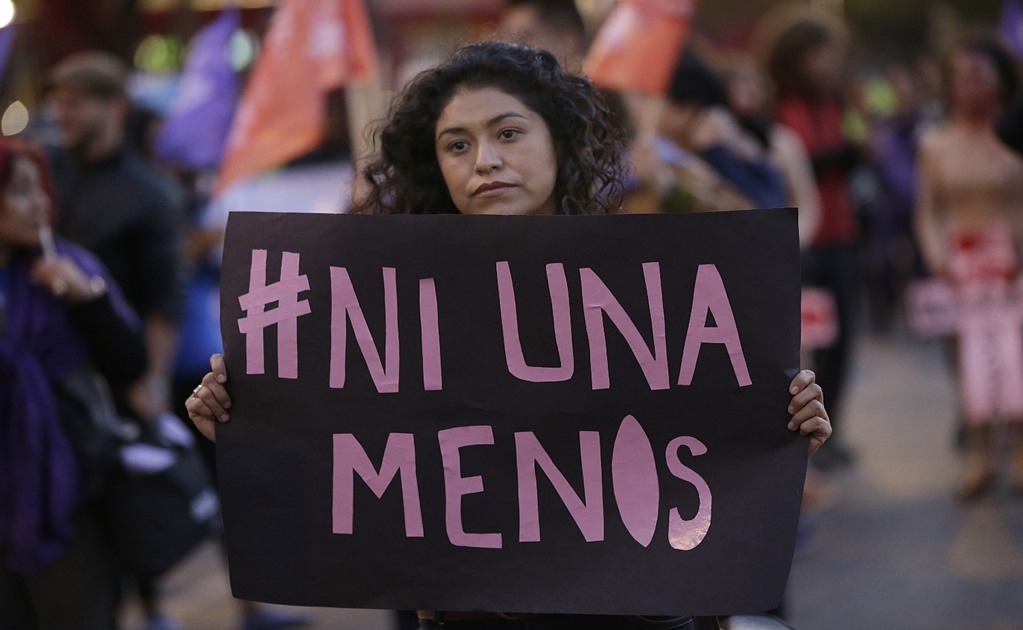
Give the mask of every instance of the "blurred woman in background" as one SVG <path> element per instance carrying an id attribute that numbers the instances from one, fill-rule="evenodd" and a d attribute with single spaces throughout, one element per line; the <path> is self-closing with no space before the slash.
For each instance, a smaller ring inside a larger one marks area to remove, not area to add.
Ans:
<path id="1" fill-rule="evenodd" d="M 857 266 L 859 227 L 849 195 L 849 175 L 859 159 L 859 150 L 848 138 L 843 129 L 844 104 L 843 79 L 846 75 L 846 37 L 842 24 L 822 14 L 806 13 L 796 16 L 779 32 L 768 49 L 767 66 L 778 91 L 776 120 L 795 131 L 809 153 L 820 197 L 820 221 L 802 260 L 804 284 L 829 290 L 834 296 L 838 326 L 837 339 L 832 346 L 816 350 L 812 356 L 818 382 L 827 394 L 831 408 L 841 414 L 844 389 L 852 348 L 852 336 L 858 304 L 859 271 Z M 815 459 L 815 464 L 822 469 L 841 467 L 852 463 L 852 453 L 842 440 L 841 421 L 832 416 L 834 434 L 828 445 Z"/>
<path id="2" fill-rule="evenodd" d="M 114 626 L 114 579 L 96 505 L 111 452 L 102 449 L 103 436 L 96 430 L 102 410 L 95 382 L 100 374 L 112 387 L 124 387 L 142 375 L 147 365 L 140 325 L 97 260 L 81 248 L 51 236 L 52 197 L 46 165 L 38 151 L 15 139 L 0 139 L 0 358 L 0 624 L 7 630 L 89 629 L 108 630 Z"/>
<path id="3" fill-rule="evenodd" d="M 949 112 L 947 123 L 929 130 L 921 137 L 919 182 L 916 213 L 916 232 L 929 272 L 961 287 L 981 283 L 1007 283 L 1019 273 L 1018 252 L 1023 240 L 1023 159 L 1001 142 L 996 134 L 996 122 L 1020 84 L 1013 58 L 992 40 L 976 37 L 955 48 L 948 57 L 945 74 Z M 957 489 L 961 499 L 971 499 L 990 493 L 995 487 L 996 448 L 993 422 L 1009 421 L 1011 440 L 1015 444 L 1012 469 L 1012 486 L 1018 492 L 1023 492 L 1023 447 L 1020 428 L 1023 418 L 1013 411 L 999 411 L 994 403 L 996 417 L 981 417 L 971 409 L 969 391 L 962 390 L 969 449 L 968 468 Z M 1004 268 L 996 269 L 985 263 L 986 272 L 978 274 L 964 256 L 963 235 L 992 233 L 996 241 L 1005 241 L 1007 253 L 983 251 L 977 253 L 989 260 L 1007 258 Z M 1009 386 L 1017 390 L 1022 384 L 1016 383 Z M 993 399 L 1001 392 L 990 392 Z"/>

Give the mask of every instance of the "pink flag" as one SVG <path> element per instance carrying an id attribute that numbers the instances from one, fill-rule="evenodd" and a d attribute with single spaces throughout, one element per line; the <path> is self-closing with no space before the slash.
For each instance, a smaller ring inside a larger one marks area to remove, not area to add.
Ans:
<path id="1" fill-rule="evenodd" d="M 324 93 L 355 80 L 367 79 L 377 72 L 377 57 L 367 14 L 362 0 L 283 0 L 272 18 L 259 56 L 240 102 L 215 190 L 219 194 L 238 181 L 281 165 L 314 148 L 321 140 L 325 111 Z"/>
<path id="2" fill-rule="evenodd" d="M 595 84 L 612 89 L 658 95 L 666 92 L 689 31 L 696 0 L 624 0 L 617 5 L 597 34 L 584 63 L 584 72 Z"/>

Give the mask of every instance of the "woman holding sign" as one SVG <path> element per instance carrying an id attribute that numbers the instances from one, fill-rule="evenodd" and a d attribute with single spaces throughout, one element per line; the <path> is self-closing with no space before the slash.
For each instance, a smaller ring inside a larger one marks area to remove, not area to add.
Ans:
<path id="1" fill-rule="evenodd" d="M 606 214 L 617 209 L 623 186 L 619 135 L 599 94 L 585 78 L 564 72 L 550 52 L 496 41 L 463 46 L 445 63 L 416 77 L 397 97 L 380 135 L 380 153 L 364 172 L 369 194 L 355 210 L 375 214 L 422 214 L 563 215 Z M 571 615 L 512 615 L 480 612 L 464 613 L 419 611 L 424 629 L 441 624 L 464 628 L 696 628 L 690 617 L 652 619 Z M 829 437 L 831 430 L 820 387 L 814 383 L 814 373 L 804 370 L 792 380 L 789 429 L 809 437 L 809 448 L 812 453 Z M 214 440 L 216 423 L 229 420 L 230 399 L 225 388 L 227 377 L 222 355 L 211 358 L 212 368 L 186 403 L 191 418 L 206 436 Z"/>

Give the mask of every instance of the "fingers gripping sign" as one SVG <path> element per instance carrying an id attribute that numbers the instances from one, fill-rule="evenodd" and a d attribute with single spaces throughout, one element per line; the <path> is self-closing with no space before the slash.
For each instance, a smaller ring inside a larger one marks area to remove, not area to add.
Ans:
<path id="1" fill-rule="evenodd" d="M 227 374 L 223 356 L 217 353 L 211 357 L 211 371 L 204 376 L 200 385 L 195 388 L 185 403 L 190 418 L 202 434 L 211 441 L 215 441 L 215 430 L 218 422 L 227 422 L 230 418 L 228 410 L 231 406 L 231 401 L 225 387 L 227 379 Z"/>
<path id="2" fill-rule="evenodd" d="M 792 381 L 789 389 L 792 399 L 788 408 L 788 412 L 792 417 L 788 424 L 788 428 L 810 438 L 808 449 L 811 455 L 819 449 L 832 433 L 832 428 L 824 402 L 823 390 L 815 380 L 815 373 L 810 370 L 801 370 Z"/>

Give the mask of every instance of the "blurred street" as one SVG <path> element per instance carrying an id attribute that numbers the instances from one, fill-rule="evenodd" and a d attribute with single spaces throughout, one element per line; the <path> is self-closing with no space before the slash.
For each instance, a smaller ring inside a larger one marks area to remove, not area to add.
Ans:
<path id="1" fill-rule="evenodd" d="M 940 629 L 1003 630 L 1023 628 L 1023 498 L 1009 498 L 1004 490 L 997 496 L 966 505 L 953 498 L 953 487 L 961 472 L 962 459 L 954 448 L 955 392 L 944 349 L 940 344 L 898 338 L 860 338 L 845 416 L 849 441 L 859 456 L 857 467 L 832 479 L 822 506 L 809 516 L 815 533 L 807 549 L 796 554 L 790 585 L 790 619 L 799 629 Z"/>
<path id="2" fill-rule="evenodd" d="M 859 630 L 867 628 L 911 630 L 1006 630 L 1023 628 L 1023 499 L 1001 495 L 964 506 L 953 497 L 952 489 L 960 471 L 961 459 L 953 445 L 955 414 L 954 391 L 942 346 L 895 334 L 890 337 L 861 337 L 845 418 L 848 440 L 859 456 L 855 468 L 825 478 L 820 503 L 808 513 L 812 531 L 806 545 L 796 553 L 787 603 L 789 620 L 800 630 Z M 211 630 L 237 628 L 238 608 L 229 600 L 227 579 L 214 546 L 206 545 L 164 581 L 167 611 L 188 629 Z M 309 609 L 316 629 L 390 629 L 396 627 L 390 612 Z M 136 609 L 125 623 L 126 630 L 142 628 Z"/>

